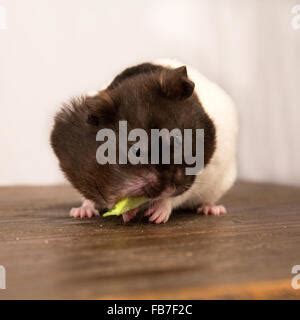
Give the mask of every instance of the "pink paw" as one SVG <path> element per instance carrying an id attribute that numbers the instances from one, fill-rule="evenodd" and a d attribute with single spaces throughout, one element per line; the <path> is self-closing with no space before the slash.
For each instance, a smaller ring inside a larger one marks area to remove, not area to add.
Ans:
<path id="1" fill-rule="evenodd" d="M 210 215 L 219 216 L 227 213 L 227 212 L 226 208 L 222 205 L 215 205 L 205 204 L 207 205 L 200 206 L 197 210 L 197 212 L 206 215 Z"/>
<path id="2" fill-rule="evenodd" d="M 98 215 L 98 211 L 96 210 L 93 202 L 89 200 L 84 200 L 84 201 L 81 207 L 76 208 L 72 208 L 70 212 L 70 216 L 76 218 L 91 218 L 94 216 Z"/>
<path id="3" fill-rule="evenodd" d="M 149 217 L 149 222 L 152 222 L 158 224 L 167 222 L 171 214 L 172 210 L 171 202 L 168 200 L 161 200 L 163 201 L 158 201 L 152 204 L 149 208 L 145 213 L 145 216 Z"/>
<path id="4" fill-rule="evenodd" d="M 133 209 L 123 214 L 122 216 L 124 223 L 126 223 L 133 219 L 136 215 L 139 210 L 138 208 L 134 209 Z"/>

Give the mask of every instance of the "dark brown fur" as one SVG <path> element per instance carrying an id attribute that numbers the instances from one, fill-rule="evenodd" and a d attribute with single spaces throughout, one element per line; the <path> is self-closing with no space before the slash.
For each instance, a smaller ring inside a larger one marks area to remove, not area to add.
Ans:
<path id="1" fill-rule="evenodd" d="M 135 193 L 131 191 L 127 194 L 127 186 L 137 180 L 143 179 L 147 180 L 150 173 L 158 177 L 157 182 L 149 181 L 149 185 L 141 190 L 137 190 L 136 194 L 145 193 L 150 197 L 156 197 L 166 188 L 171 185 L 176 186 L 177 194 L 181 193 L 191 186 L 195 177 L 182 174 L 186 164 L 180 165 L 129 165 L 99 165 L 96 160 L 96 151 L 100 143 L 96 141 L 96 132 L 102 128 L 110 128 L 118 132 L 118 120 L 128 120 L 128 131 L 135 128 L 143 128 L 149 133 L 151 129 L 155 128 L 159 129 L 166 128 L 170 130 L 176 128 L 204 129 L 205 135 L 205 152 L 204 156 L 205 166 L 209 161 L 215 149 L 215 129 L 212 122 L 202 107 L 195 93 L 193 93 L 194 83 L 188 79 L 185 67 L 170 69 L 147 63 L 127 69 L 117 76 L 109 86 L 94 97 L 82 97 L 73 99 L 56 115 L 54 127 L 51 136 L 51 144 L 59 160 L 61 168 L 74 187 L 87 198 L 96 202 L 100 208 L 108 207 L 121 198 Z"/>

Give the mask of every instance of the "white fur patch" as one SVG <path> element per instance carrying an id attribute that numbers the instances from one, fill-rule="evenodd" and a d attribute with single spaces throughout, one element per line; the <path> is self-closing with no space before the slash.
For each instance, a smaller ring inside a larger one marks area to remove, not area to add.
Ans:
<path id="1" fill-rule="evenodd" d="M 85 94 L 87 95 L 85 96 L 92 97 L 96 96 L 99 92 L 99 91 L 94 90 L 93 91 L 89 91 Z"/>

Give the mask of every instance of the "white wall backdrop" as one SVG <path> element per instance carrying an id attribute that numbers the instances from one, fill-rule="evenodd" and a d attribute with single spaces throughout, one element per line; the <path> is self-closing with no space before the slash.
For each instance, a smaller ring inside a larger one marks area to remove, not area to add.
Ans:
<path id="1" fill-rule="evenodd" d="M 117 72 L 131 64 L 159 57 L 173 57 L 199 68 L 203 73 L 223 86 L 234 97 L 240 114 L 239 175 L 244 179 L 300 184 L 300 139 L 300 28 L 300 19 L 291 10 L 300 0 L 151 0 L 105 1 L 93 0 L 0 0 L 1 16 L 6 12 L 6 25 L 0 29 L 0 185 L 58 183 L 64 181 L 49 145 L 49 136 L 53 115 L 61 102 L 74 95 L 100 87 L 102 83 L 110 80 Z"/>

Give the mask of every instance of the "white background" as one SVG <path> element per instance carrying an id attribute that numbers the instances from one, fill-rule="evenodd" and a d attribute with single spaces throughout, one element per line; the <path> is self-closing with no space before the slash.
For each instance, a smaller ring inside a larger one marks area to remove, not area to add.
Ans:
<path id="1" fill-rule="evenodd" d="M 294 30 L 291 25 L 293 6 L 300 2 L 287 0 L 206 0 L 202 1 L 136 0 L 119 1 L 83 0 L 0 0 L 0 5 L 7 10 L 7 27 L 0 30 L 0 185 L 23 184 L 52 184 L 64 181 L 49 145 L 49 134 L 54 113 L 58 110 L 60 103 L 73 95 L 96 89 L 109 80 L 118 72 L 131 64 L 161 57 L 174 57 L 192 65 L 225 88 L 233 97 L 238 107 L 241 129 L 239 145 L 239 176 L 244 179 L 300 184 L 300 145 L 299 141 L 300 131 L 300 30 Z"/>

